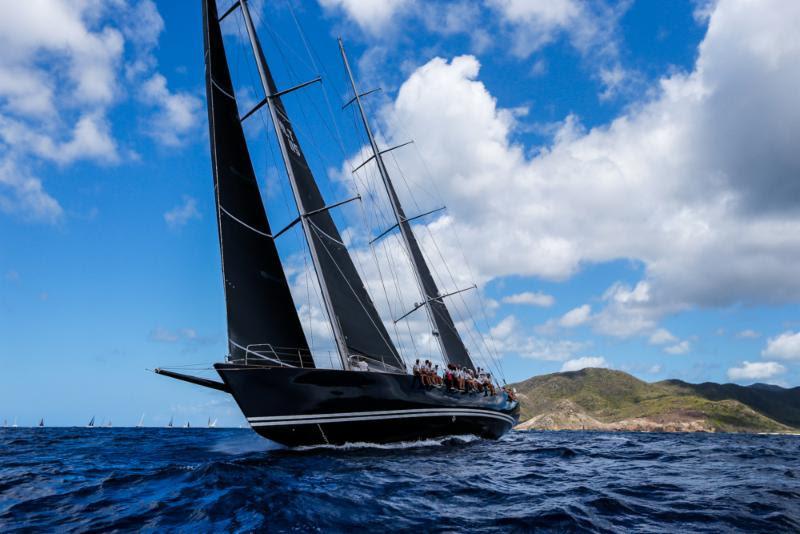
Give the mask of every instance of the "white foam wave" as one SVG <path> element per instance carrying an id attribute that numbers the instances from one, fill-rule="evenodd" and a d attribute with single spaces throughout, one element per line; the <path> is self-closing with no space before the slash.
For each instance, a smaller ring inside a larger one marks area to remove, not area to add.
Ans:
<path id="1" fill-rule="evenodd" d="M 423 447 L 434 447 L 441 446 L 450 441 L 455 440 L 467 443 L 480 439 L 476 436 L 472 435 L 455 435 L 432 439 L 428 439 L 416 441 L 411 441 L 381 444 L 382 443 L 358 442 L 351 442 L 340 445 L 326 444 L 293 447 L 291 450 L 303 451 L 320 449 L 341 450 L 372 449 L 396 450 Z"/>
<path id="2" fill-rule="evenodd" d="M 225 438 L 213 444 L 210 451 L 225 454 L 232 455 L 236 455 L 259 452 L 263 452 L 284 448 L 279 444 L 262 438 L 256 434 L 240 436 L 233 438 Z"/>

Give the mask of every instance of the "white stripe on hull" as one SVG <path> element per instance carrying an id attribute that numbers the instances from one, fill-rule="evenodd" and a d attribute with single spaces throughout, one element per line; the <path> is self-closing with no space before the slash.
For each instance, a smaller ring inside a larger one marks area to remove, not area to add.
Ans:
<path id="1" fill-rule="evenodd" d="M 513 425 L 516 421 L 510 416 L 495 411 L 460 408 L 443 408 L 439 409 L 418 409 L 360 412 L 281 416 L 251 417 L 247 419 L 253 427 L 262 426 L 283 426 L 343 422 L 352 422 L 409 418 L 458 416 L 485 417 L 501 420 Z"/>

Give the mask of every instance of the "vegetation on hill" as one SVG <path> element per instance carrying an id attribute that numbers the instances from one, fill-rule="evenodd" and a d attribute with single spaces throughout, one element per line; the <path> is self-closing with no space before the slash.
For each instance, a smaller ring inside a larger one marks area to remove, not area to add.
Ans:
<path id="1" fill-rule="evenodd" d="M 647 383 L 621 371 L 589 368 L 578 371 L 536 376 L 515 385 L 521 405 L 522 428 L 553 428 L 621 430 L 698 430 L 732 432 L 784 432 L 793 431 L 800 427 L 800 388 L 786 389 L 775 386 L 757 385 L 746 387 L 730 384 L 690 384 L 677 380 Z"/>
<path id="2" fill-rule="evenodd" d="M 800 387 L 786 389 L 779 386 L 764 384 L 755 384 L 746 387 L 733 384 L 719 384 L 708 382 L 700 384 L 691 384 L 678 380 L 668 380 L 655 384 L 674 389 L 674 392 L 699 396 L 714 401 L 728 399 L 740 402 L 780 423 L 796 428 L 800 428 Z"/>

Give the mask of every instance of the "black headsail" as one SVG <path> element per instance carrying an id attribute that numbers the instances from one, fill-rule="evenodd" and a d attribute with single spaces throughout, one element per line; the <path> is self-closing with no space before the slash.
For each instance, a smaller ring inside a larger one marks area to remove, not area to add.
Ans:
<path id="1" fill-rule="evenodd" d="M 426 308 L 447 362 L 474 369 L 474 365 L 464 344 L 426 262 L 384 163 L 382 153 L 378 147 L 361 103 L 361 96 L 358 92 L 341 39 L 339 41 L 340 50 L 354 93 L 353 101 L 358 105 L 362 121 L 369 139 L 374 158 L 389 198 L 396 221 L 406 247 L 423 299 L 423 304 Z"/>
<path id="2" fill-rule="evenodd" d="M 315 367 L 313 362 L 268 223 L 240 120 L 222 38 L 215 0 L 203 0 L 203 11 L 207 98 L 212 162 L 228 324 L 229 356 L 231 360 L 244 360 L 247 352 L 248 361 L 258 362 L 257 354 L 292 366 Z"/>
<path id="3" fill-rule="evenodd" d="M 337 345 L 345 367 L 349 367 L 349 356 L 360 355 L 399 369 L 405 367 L 344 244 L 327 206 L 322 196 L 296 136 L 256 34 L 245 0 L 239 1 L 266 95 L 266 99 L 300 216 L 299 221 L 303 228 L 322 292 L 323 300 L 329 315 Z"/>

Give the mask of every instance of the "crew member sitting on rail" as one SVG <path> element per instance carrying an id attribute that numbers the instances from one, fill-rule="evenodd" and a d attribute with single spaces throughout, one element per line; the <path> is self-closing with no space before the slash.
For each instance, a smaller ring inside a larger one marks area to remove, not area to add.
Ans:
<path id="1" fill-rule="evenodd" d="M 486 376 L 486 371 L 479 367 L 476 367 L 476 370 L 474 374 L 474 377 L 478 387 L 478 392 L 486 392 L 485 382 Z"/>
<path id="2" fill-rule="evenodd" d="M 496 392 L 495 393 L 495 388 L 491 378 L 491 374 L 486 373 L 483 380 L 484 390 L 484 396 L 486 396 L 487 392 L 494 396 Z"/>
<path id="3" fill-rule="evenodd" d="M 455 368 L 453 364 L 448 364 L 444 373 L 444 380 L 448 390 L 452 390 L 456 385 L 455 372 Z"/>
<path id="4" fill-rule="evenodd" d="M 463 368 L 464 382 L 465 383 L 464 390 L 469 393 L 473 390 L 473 387 L 472 378 L 470 374 L 470 370 L 467 368 Z"/>
<path id="5" fill-rule="evenodd" d="M 482 385 L 476 378 L 475 372 L 471 368 L 468 372 L 468 383 L 471 391 L 481 392 L 483 389 Z"/>
<path id="6" fill-rule="evenodd" d="M 466 375 L 464 369 L 460 365 L 456 365 L 456 376 L 458 383 L 458 389 L 464 392 L 465 390 L 465 383 Z"/>
<path id="7" fill-rule="evenodd" d="M 421 371 L 420 361 L 421 360 L 417 359 L 413 367 L 413 380 L 412 385 L 416 385 L 418 384 L 423 385 Z"/>
<path id="8" fill-rule="evenodd" d="M 439 374 L 439 366 L 437 363 L 434 367 L 432 374 L 432 378 L 435 386 L 440 386 L 443 384 L 443 380 L 441 376 Z"/>

